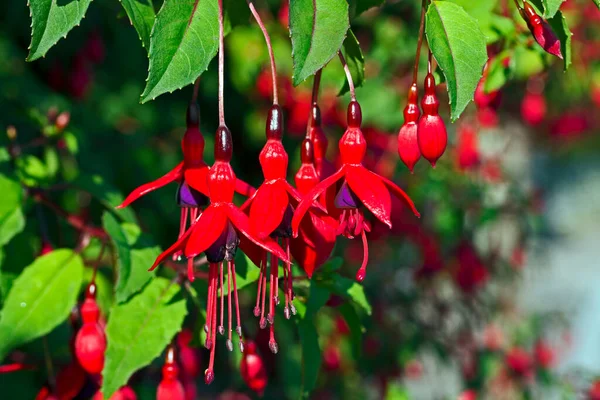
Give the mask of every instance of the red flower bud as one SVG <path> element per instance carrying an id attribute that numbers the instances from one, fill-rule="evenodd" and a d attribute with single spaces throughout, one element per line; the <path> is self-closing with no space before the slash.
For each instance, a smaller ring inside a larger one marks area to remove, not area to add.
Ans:
<path id="1" fill-rule="evenodd" d="M 418 103 L 418 89 L 416 84 L 413 84 L 409 91 L 408 98 L 408 102 L 404 110 L 404 122 L 398 134 L 398 153 L 401 160 L 409 169 L 412 173 L 415 165 L 421 157 L 418 140 L 418 122 L 420 114 Z"/>
<path id="2" fill-rule="evenodd" d="M 534 37 L 540 46 L 547 52 L 563 60 L 563 56 L 561 52 L 561 44 L 556 35 L 548 23 L 538 15 L 532 6 L 526 2 L 524 2 L 524 8 L 520 11 Z"/>
<path id="3" fill-rule="evenodd" d="M 240 372 L 247 386 L 261 397 L 267 384 L 267 375 L 263 360 L 256 352 L 256 346 L 254 342 L 248 341 L 245 352 L 240 365 Z"/>
<path id="4" fill-rule="evenodd" d="M 175 359 L 175 351 L 172 345 L 167 351 L 166 360 L 162 370 L 162 374 L 163 378 L 158 387 L 157 394 L 157 400 L 185 400 L 185 390 L 178 378 L 179 372 Z"/>
<path id="5" fill-rule="evenodd" d="M 96 285 L 93 283 L 89 285 L 87 297 L 81 308 L 81 313 L 83 325 L 77 334 L 75 340 L 75 354 L 81 366 L 90 374 L 96 374 L 101 373 L 104 365 L 104 355 L 107 345 L 104 330 L 99 323 L 100 313 L 95 298 Z"/>
<path id="6" fill-rule="evenodd" d="M 447 132 L 444 122 L 438 113 L 439 103 L 435 90 L 435 77 L 429 72 L 425 79 L 425 92 L 421 102 L 422 111 L 423 113 L 418 124 L 418 141 L 420 152 L 434 167 L 438 159 L 442 156 L 445 151 L 447 143 Z"/>

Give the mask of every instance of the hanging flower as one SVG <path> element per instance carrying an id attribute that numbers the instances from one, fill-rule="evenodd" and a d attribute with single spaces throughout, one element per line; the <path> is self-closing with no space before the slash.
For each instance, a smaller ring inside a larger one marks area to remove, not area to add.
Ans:
<path id="1" fill-rule="evenodd" d="M 205 330 L 207 334 L 205 347 L 211 350 L 209 367 L 205 372 L 205 381 L 208 385 L 215 378 L 213 370 L 217 327 L 217 308 L 218 296 L 221 299 L 219 333 L 224 336 L 224 263 L 227 267 L 227 292 L 229 316 L 227 348 L 231 351 L 233 347 L 232 340 L 232 291 L 235 298 L 235 308 L 237 315 L 237 323 L 236 332 L 240 338 L 239 345 L 242 352 L 244 348 L 242 337 L 234 258 L 239 246 L 246 254 L 256 254 L 258 248 L 289 264 L 289 257 L 274 240 L 268 237 L 261 239 L 252 232 L 248 218 L 233 202 L 236 178 L 230 164 L 233 147 L 230 130 L 223 125 L 217 131 L 215 143 L 215 162 L 209 173 L 207 182 L 210 204 L 179 240 L 157 258 L 150 270 L 154 269 L 168 257 L 179 250 L 188 258 L 188 280 L 194 281 L 193 258 L 204 252 L 209 263 L 207 311 Z"/>
<path id="2" fill-rule="evenodd" d="M 240 372 L 242 377 L 249 388 L 262 397 L 268 381 L 267 374 L 263 360 L 257 352 L 257 348 L 255 342 L 249 341 L 247 346 L 247 350 L 241 360 L 240 367 Z"/>
<path id="3" fill-rule="evenodd" d="M 96 300 L 96 285 L 92 282 L 88 287 L 86 294 L 86 298 L 81 308 L 81 313 L 83 324 L 81 328 L 76 335 L 74 348 L 76 357 L 81 367 L 91 374 L 97 374 L 101 373 L 104 365 L 104 356 L 107 345 L 104 329 L 99 323 L 100 313 Z"/>
<path id="4" fill-rule="evenodd" d="M 419 215 L 412 201 L 405 192 L 388 179 L 372 172 L 365 168 L 362 163 L 366 152 L 366 142 L 360 127 L 362 120 L 360 105 L 354 99 L 349 105 L 347 113 L 348 121 L 348 128 L 338 143 L 342 165 L 335 173 L 315 186 L 303 199 L 296 210 L 292 220 L 292 231 L 297 236 L 302 219 L 311 207 L 314 201 L 326 190 L 338 181 L 344 179 L 335 200 L 336 207 L 342 211 L 339 221 L 337 233 L 349 238 L 361 236 L 364 248 L 363 262 L 356 276 L 358 281 L 362 281 L 365 277 L 368 258 L 368 246 L 366 234 L 371 229 L 364 218 L 363 212 L 360 207 L 364 205 L 380 221 L 390 227 L 391 201 L 391 193 L 404 200 L 418 217 Z"/>
<path id="5" fill-rule="evenodd" d="M 173 346 L 170 346 L 167 351 L 165 363 L 162 369 L 162 379 L 158 387 L 156 399 L 159 400 L 185 400 L 185 393 L 184 388 L 178 377 L 179 373 L 179 369 L 176 363 L 175 356 L 175 350 Z"/>

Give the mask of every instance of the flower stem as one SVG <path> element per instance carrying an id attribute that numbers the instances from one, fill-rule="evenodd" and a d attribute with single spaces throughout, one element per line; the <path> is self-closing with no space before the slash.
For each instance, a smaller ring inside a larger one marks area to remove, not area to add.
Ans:
<path id="1" fill-rule="evenodd" d="M 349 67 L 341 51 L 338 51 L 338 53 L 339 57 L 344 69 L 348 82 L 350 91 L 351 99 L 352 101 L 356 101 L 356 97 L 355 88 L 351 73 L 349 69 Z"/>
<path id="2" fill-rule="evenodd" d="M 195 82 L 193 88 L 193 93 L 191 102 L 194 103 L 198 102 L 197 101 L 199 91 L 200 77 L 198 77 Z"/>
<path id="3" fill-rule="evenodd" d="M 321 78 L 322 73 L 322 69 L 319 69 L 315 74 L 313 84 L 311 106 L 315 106 L 317 105 Z M 310 140 L 310 133 L 313 122 L 313 116 L 312 107 L 311 107 L 311 111 L 309 114 L 309 118 L 307 123 L 306 138 Z"/>
<path id="4" fill-rule="evenodd" d="M 247 0 L 248 5 L 250 10 L 254 17 L 262 32 L 266 43 L 269 55 L 271 68 L 272 78 L 273 102 L 274 105 L 279 105 L 278 96 L 277 75 L 276 66 L 273 49 L 271 44 L 271 40 L 267 30 L 259 14 L 256 9 L 252 0 Z"/>
<path id="5" fill-rule="evenodd" d="M 224 13 L 223 6 L 223 0 L 219 0 L 219 48 L 218 71 L 219 86 L 218 93 L 219 117 L 219 126 L 225 126 L 224 105 L 224 30 L 223 17 Z"/>
<path id="6" fill-rule="evenodd" d="M 413 77 L 413 84 L 416 84 L 418 79 L 418 74 L 420 54 L 424 35 L 425 19 L 425 15 L 427 0 L 423 0 L 422 3 L 420 21 L 419 33 L 415 60 L 414 64 Z"/>

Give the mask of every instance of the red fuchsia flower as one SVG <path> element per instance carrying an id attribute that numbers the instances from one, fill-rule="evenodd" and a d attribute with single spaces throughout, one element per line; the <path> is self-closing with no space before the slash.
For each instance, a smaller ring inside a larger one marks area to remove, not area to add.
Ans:
<path id="1" fill-rule="evenodd" d="M 455 275 L 455 281 L 464 293 L 469 294 L 473 293 L 476 289 L 480 288 L 489 278 L 489 273 L 487 269 L 481 261 L 475 250 L 469 243 L 463 241 L 459 246 L 456 252 L 456 260 L 458 264 L 458 269 Z"/>
<path id="2" fill-rule="evenodd" d="M 307 274 L 309 278 L 312 277 L 313 272 L 328 260 L 335 245 L 336 233 L 336 223 L 334 219 L 319 210 L 308 210 L 309 218 L 304 218 L 300 224 L 299 233 L 299 237 L 291 239 L 290 244 L 291 253 L 294 258 Z M 308 138 L 303 141 L 301 151 L 301 166 L 294 178 L 299 193 L 303 196 L 310 192 L 320 181 L 318 177 L 316 169 L 313 163 L 313 148 L 312 141 Z"/>
<path id="3" fill-rule="evenodd" d="M 263 360 L 257 352 L 257 348 L 255 343 L 250 340 L 247 344 L 247 348 L 240 365 L 240 372 L 242 377 L 249 388 L 262 397 L 268 381 L 267 374 Z"/>
<path id="4" fill-rule="evenodd" d="M 461 124 L 457 129 L 456 158 L 456 162 L 459 169 L 463 171 L 471 170 L 480 164 L 480 156 L 478 142 L 478 134 L 474 127 L 469 124 Z"/>
<path id="5" fill-rule="evenodd" d="M 515 376 L 520 377 L 528 378 L 532 376 L 533 370 L 533 364 L 531 356 L 527 351 L 519 347 L 515 347 L 507 353 L 505 358 L 505 362 L 509 369 Z"/>
<path id="6" fill-rule="evenodd" d="M 409 169 L 413 173 L 416 164 L 421 157 L 418 140 L 418 121 L 420 116 L 420 112 L 418 104 L 418 90 L 417 85 L 415 82 L 409 90 L 408 97 L 408 102 L 404 110 L 404 122 L 398 134 L 398 153 L 401 160 Z"/>
<path id="7" fill-rule="evenodd" d="M 483 109 L 490 108 L 494 110 L 498 108 L 501 98 L 501 94 L 500 90 L 495 90 L 488 92 L 485 91 L 485 84 L 488 78 L 489 70 L 489 65 L 495 59 L 491 57 L 485 65 L 484 68 L 482 77 L 477 86 L 474 96 L 474 101 L 478 109 Z"/>
<path id="8" fill-rule="evenodd" d="M 288 163 L 288 156 L 283 146 L 282 140 L 283 132 L 283 118 L 282 111 L 279 105 L 272 105 L 267 118 L 266 131 L 267 141 L 260 154 L 259 158 L 265 181 L 246 202 L 241 209 L 249 209 L 249 218 L 251 230 L 256 233 L 259 239 L 272 238 L 276 241 L 281 241 L 288 255 L 290 251 L 291 221 L 293 213 L 293 206 L 299 203 L 301 199 L 301 194 L 289 184 L 286 179 Z M 255 316 L 260 318 L 260 327 L 264 329 L 269 323 L 270 327 L 270 336 L 269 346 L 273 353 L 277 353 L 277 345 L 274 334 L 274 327 L 275 307 L 279 302 L 278 294 L 279 290 L 279 260 L 275 254 L 271 254 L 270 261 L 270 273 L 267 272 L 267 252 L 263 250 L 259 264 L 261 270 L 258 285 L 256 304 L 254 311 Z M 284 267 L 284 289 L 285 299 L 284 316 L 289 319 L 291 314 L 295 314 L 296 310 L 293 304 L 292 273 L 291 265 L 287 263 Z M 265 319 L 267 279 L 269 282 L 268 313 Z"/>
<path id="9" fill-rule="evenodd" d="M 434 168 L 437 161 L 444 153 L 447 145 L 447 131 L 443 120 L 440 116 L 438 110 L 440 104 L 436 94 L 436 86 L 435 79 L 431 71 L 431 54 L 430 52 L 429 66 L 429 70 L 424 82 L 424 95 L 421 101 L 422 114 L 418 123 L 418 142 L 420 151 L 424 158 L 428 160 Z"/>
<path id="10" fill-rule="evenodd" d="M 100 312 L 95 298 L 97 289 L 95 283 L 92 282 L 88 287 L 86 294 L 86 298 L 81 308 L 81 316 L 83 321 L 83 325 L 76 335 L 74 347 L 76 357 L 80 365 L 90 374 L 97 374 L 101 373 L 104 365 L 104 356 L 107 345 L 104 329 L 99 323 L 100 317 Z"/>
<path id="11" fill-rule="evenodd" d="M 60 371 L 56 378 L 55 396 L 59 399 L 71 399 L 76 397 L 80 393 L 84 386 L 86 379 L 86 373 L 77 362 L 73 362 Z"/>
<path id="12" fill-rule="evenodd" d="M 295 211 L 292 221 L 292 228 L 294 236 L 298 235 L 300 223 L 315 201 L 322 193 L 338 181 L 344 179 L 335 199 L 335 206 L 342 211 L 337 232 L 350 239 L 361 235 L 364 248 L 363 262 L 355 277 L 361 282 L 365 277 L 368 258 L 368 246 L 366 234 L 371 229 L 364 218 L 363 212 L 360 207 L 364 205 L 380 221 L 390 227 L 391 201 L 391 193 L 405 201 L 416 215 L 420 216 L 408 195 L 391 181 L 368 170 L 363 165 L 367 145 L 361 129 L 362 115 L 359 103 L 353 100 L 349 104 L 347 113 L 348 127 L 339 142 L 339 149 L 342 166 L 331 176 L 321 182 L 305 195 Z"/>
<path id="13" fill-rule="evenodd" d="M 156 399 L 159 400 L 185 400 L 185 393 L 184 388 L 178 377 L 179 373 L 179 369 L 177 366 L 175 358 L 175 350 L 173 346 L 170 346 L 167 351 L 165 363 L 162 369 L 162 379 L 158 387 Z"/>
<path id="14" fill-rule="evenodd" d="M 540 340 L 536 342 L 534 349 L 534 355 L 535 361 L 540 368 L 544 369 L 548 369 L 552 368 L 555 364 L 556 359 L 554 350 L 546 341 Z"/>
<path id="15" fill-rule="evenodd" d="M 318 178 L 323 179 L 327 178 L 335 172 L 335 168 L 326 158 L 329 141 L 322 128 L 322 118 L 320 108 L 315 102 L 311 109 L 311 113 L 310 126 L 308 130 L 308 135 L 313 144 L 314 165 Z"/>
<path id="16" fill-rule="evenodd" d="M 547 112 L 547 108 L 546 101 L 542 93 L 537 93 L 527 92 L 521 103 L 521 114 L 523 119 L 528 125 L 533 126 L 537 126 L 543 122 L 546 116 Z"/>
<path id="17" fill-rule="evenodd" d="M 178 355 L 179 360 L 182 367 L 183 373 L 186 377 L 193 378 L 197 377 L 200 373 L 200 369 L 199 356 L 195 348 L 189 346 L 193 336 L 193 333 L 188 329 L 184 329 L 177 335 Z"/>
<path id="18" fill-rule="evenodd" d="M 547 52 L 563 60 L 563 56 L 561 50 L 561 44 L 556 35 L 548 23 L 538 15 L 533 7 L 528 3 L 524 1 L 524 8 L 519 10 L 529 29 L 540 46 Z"/>
<path id="19" fill-rule="evenodd" d="M 179 239 L 183 235 L 188 225 L 188 218 L 190 226 L 198 217 L 202 208 L 208 204 L 208 197 L 207 177 L 209 173 L 209 168 L 203 160 L 203 155 L 205 142 L 199 128 L 199 109 L 197 103 L 193 102 L 189 104 L 186 116 L 186 122 L 187 128 L 182 140 L 183 161 L 165 175 L 151 182 L 145 184 L 133 190 L 117 208 L 120 209 L 126 207 L 141 197 L 174 181 L 179 184 L 177 191 L 177 202 L 181 210 Z M 243 181 L 235 179 L 235 191 L 245 196 L 251 195 L 254 189 Z M 173 253 L 174 259 L 180 258 L 181 252 Z"/>
<path id="20" fill-rule="evenodd" d="M 221 312 L 218 330 L 221 335 L 225 334 L 224 319 L 224 263 L 227 267 L 227 284 L 228 310 L 232 310 L 230 293 L 234 293 L 237 318 L 236 332 L 240 338 L 239 345 L 242 352 L 244 348 L 240 318 L 234 258 L 239 246 L 248 255 L 255 254 L 262 249 L 285 263 L 289 263 L 289 257 L 274 240 L 268 237 L 262 239 L 256 236 L 251 229 L 249 219 L 233 202 L 236 183 L 236 177 L 230 164 L 233 148 L 231 133 L 227 127 L 221 126 L 217 131 L 215 142 L 215 162 L 208 175 L 207 182 L 210 204 L 186 232 L 168 249 L 157 258 L 150 270 L 154 269 L 168 257 L 178 251 L 188 258 L 188 279 L 194 280 L 193 258 L 204 252 L 209 263 L 209 283 L 206 324 L 204 328 L 207 334 L 205 347 L 211 350 L 209 367 L 205 372 L 205 383 L 210 384 L 214 378 L 213 368 L 216 344 L 217 320 L 217 300 L 221 297 Z M 232 311 L 229 315 L 227 348 L 232 352 Z"/>

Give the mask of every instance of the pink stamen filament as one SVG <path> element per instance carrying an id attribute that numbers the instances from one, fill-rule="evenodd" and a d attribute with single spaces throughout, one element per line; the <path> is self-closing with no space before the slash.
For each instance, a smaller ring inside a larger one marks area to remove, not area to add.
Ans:
<path id="1" fill-rule="evenodd" d="M 233 351 L 232 336 L 232 308 L 231 289 L 232 291 L 231 282 L 232 271 L 231 266 L 231 262 L 228 261 L 227 283 L 228 291 L 228 334 L 227 347 L 229 351 Z"/>
<path id="2" fill-rule="evenodd" d="M 241 318 L 239 309 L 239 305 L 236 280 L 235 263 L 232 261 L 227 262 L 231 267 L 233 279 L 233 286 L 236 309 L 237 325 L 236 330 L 238 334 L 239 338 L 239 346 L 242 353 L 244 352 L 244 347 L 242 333 L 241 322 Z"/>
<path id="3" fill-rule="evenodd" d="M 224 335 L 224 300 L 223 281 L 224 283 L 223 274 L 223 262 L 221 262 L 220 265 L 220 296 L 221 304 L 220 317 L 219 334 Z"/>

